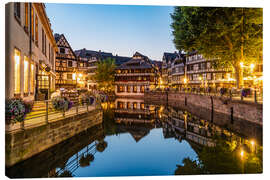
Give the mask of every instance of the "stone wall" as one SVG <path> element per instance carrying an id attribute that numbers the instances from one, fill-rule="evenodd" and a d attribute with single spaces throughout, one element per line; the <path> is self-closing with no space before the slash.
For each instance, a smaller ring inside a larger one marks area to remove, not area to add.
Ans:
<path id="1" fill-rule="evenodd" d="M 11 166 L 21 161 L 29 158 L 73 136 L 96 125 L 101 124 L 103 116 L 102 110 L 97 109 L 86 113 L 82 114 L 71 117 L 65 118 L 65 119 L 49 123 L 41 126 L 12 133 L 7 133 L 6 136 L 6 159 L 5 157 L 7 167 Z"/>
<path id="2" fill-rule="evenodd" d="M 83 131 L 76 135 L 60 143 L 55 145 L 28 159 L 16 164 L 16 165 L 6 169 L 6 175 L 10 178 L 33 178 L 54 177 L 57 168 L 62 167 L 66 167 L 68 163 L 67 163 L 69 159 L 73 156 L 78 154 L 78 152 L 90 144 L 97 140 L 103 139 L 105 138 L 103 124 L 99 124 L 84 131 Z M 52 174 L 48 174 L 49 171 Z M 20 171 L 17 170 L 20 169 Z"/>
<path id="3" fill-rule="evenodd" d="M 231 100 L 228 98 L 222 97 L 208 96 L 204 95 L 194 94 L 175 92 L 169 92 L 168 95 L 164 92 L 146 92 L 145 95 L 145 101 L 158 102 L 165 104 L 176 106 L 191 110 L 195 108 L 200 111 L 200 108 L 202 108 L 202 111 L 212 111 L 219 114 L 223 114 L 232 117 L 228 120 L 239 119 L 249 121 L 257 124 L 262 125 L 262 121 L 263 111 L 262 104 L 256 104 L 256 103 L 237 100 Z M 166 102 L 168 98 L 168 103 Z"/>

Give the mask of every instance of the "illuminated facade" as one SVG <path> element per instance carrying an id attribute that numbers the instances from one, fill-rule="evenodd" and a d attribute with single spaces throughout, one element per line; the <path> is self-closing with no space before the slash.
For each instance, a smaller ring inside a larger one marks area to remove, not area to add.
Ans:
<path id="1" fill-rule="evenodd" d="M 6 80 L 5 82 L 6 98 L 19 97 L 25 99 L 34 100 L 32 99 L 40 100 L 49 99 L 51 91 L 54 91 L 55 87 L 55 56 L 57 49 L 53 36 L 50 22 L 46 14 L 44 3 L 8 3 L 6 6 L 6 35 L 5 33 L 6 41 L 6 57 L 5 55 L 6 63 Z"/>
<path id="2" fill-rule="evenodd" d="M 151 61 L 148 57 L 136 52 L 133 56 L 131 60 L 125 63 L 116 68 L 115 77 L 115 94 L 118 96 L 143 96 L 146 90 L 150 90 L 156 87 L 158 83 L 158 71 L 155 64 Z"/>

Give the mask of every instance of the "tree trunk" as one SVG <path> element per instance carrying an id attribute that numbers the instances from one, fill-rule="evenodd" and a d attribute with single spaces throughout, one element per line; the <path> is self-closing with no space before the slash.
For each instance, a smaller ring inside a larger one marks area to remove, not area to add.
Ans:
<path id="1" fill-rule="evenodd" d="M 242 88 L 244 84 L 243 83 L 243 70 L 238 62 L 235 66 L 234 64 L 235 75 L 236 83 L 237 88 Z"/>

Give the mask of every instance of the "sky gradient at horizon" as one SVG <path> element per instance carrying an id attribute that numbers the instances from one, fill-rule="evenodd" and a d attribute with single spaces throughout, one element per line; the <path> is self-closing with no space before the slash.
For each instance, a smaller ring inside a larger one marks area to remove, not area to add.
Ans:
<path id="1" fill-rule="evenodd" d="M 74 50 L 85 48 L 91 50 L 110 52 L 122 56 L 132 56 L 137 51 L 145 55 L 154 60 L 162 60 L 163 52 L 173 52 L 176 50 L 172 41 L 173 41 L 172 31 L 170 27 L 171 21 L 170 13 L 173 13 L 173 7 L 167 6 L 142 6 L 136 5 L 132 6 L 128 5 L 102 5 L 80 4 L 62 4 L 46 3 L 46 11 L 52 25 L 53 32 L 56 33 L 64 34 Z"/>

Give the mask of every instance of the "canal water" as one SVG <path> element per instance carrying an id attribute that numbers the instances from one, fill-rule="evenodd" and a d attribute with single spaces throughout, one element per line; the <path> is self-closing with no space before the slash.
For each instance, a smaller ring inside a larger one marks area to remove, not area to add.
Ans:
<path id="1" fill-rule="evenodd" d="M 246 129 L 242 133 L 234 130 L 231 126 L 217 126 L 217 125 L 179 108 L 160 105 L 145 104 L 143 100 L 135 99 L 118 99 L 114 102 L 102 104 L 103 110 L 103 123 L 79 134 L 33 157 L 6 169 L 6 175 L 13 178 L 24 177 L 89 177 L 112 176 L 137 176 L 160 175 L 203 174 L 262 173 L 262 135 L 261 128 L 254 126 L 256 132 L 255 135 L 246 134 Z"/>

